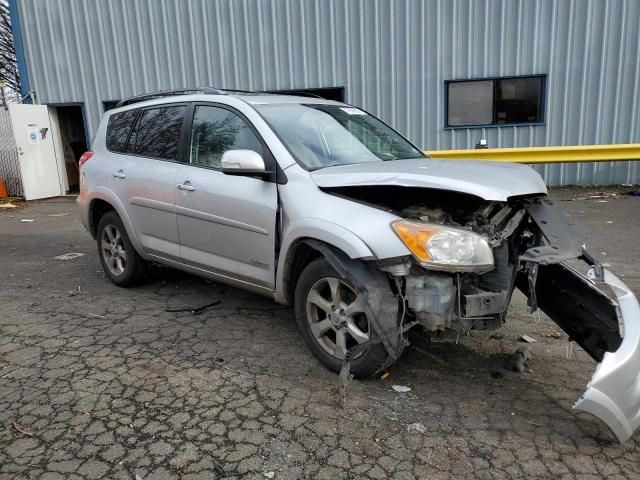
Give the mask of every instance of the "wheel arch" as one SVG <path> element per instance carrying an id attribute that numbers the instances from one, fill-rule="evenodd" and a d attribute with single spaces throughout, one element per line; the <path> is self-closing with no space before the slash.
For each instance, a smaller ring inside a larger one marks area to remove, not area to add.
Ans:
<path id="1" fill-rule="evenodd" d="M 104 195 L 100 194 L 94 196 L 89 203 L 88 227 L 93 238 L 96 239 L 97 235 L 97 228 L 101 217 L 106 213 L 110 211 L 115 211 L 120 218 L 125 228 L 130 241 L 136 252 L 144 258 L 146 257 L 137 237 L 131 221 L 122 204 L 117 198 L 112 195 Z"/>
<path id="2" fill-rule="evenodd" d="M 305 228 L 299 230 L 300 235 L 288 235 L 283 243 L 278 264 L 275 298 L 278 302 L 291 305 L 297 280 L 301 272 L 309 263 L 317 258 L 326 256 L 324 252 L 328 249 L 352 259 L 375 259 L 374 254 L 364 242 L 352 233 L 333 224 L 328 224 L 338 228 L 337 233 L 324 228 Z"/>
<path id="3" fill-rule="evenodd" d="M 360 238 L 352 232 L 341 226 L 325 220 L 312 218 L 307 218 L 288 226 L 285 230 L 279 253 L 276 277 L 274 298 L 277 302 L 290 305 L 295 283 L 297 277 L 291 275 L 292 271 L 299 275 L 301 270 L 291 270 L 294 263 L 299 268 L 304 268 L 308 263 L 322 254 L 313 254 L 308 258 L 310 251 L 318 251 L 317 245 L 313 247 L 309 243 L 318 242 L 336 250 L 342 254 L 352 259 L 372 259 L 376 258 L 369 246 Z M 307 258 L 306 263 L 300 264 L 300 258 Z"/>
<path id="4" fill-rule="evenodd" d="M 288 305 L 292 305 L 295 288 L 293 288 L 302 272 L 307 265 L 318 258 L 323 257 L 322 253 L 308 242 L 309 238 L 301 238 L 294 242 L 287 251 L 287 258 L 285 259 L 283 267 L 286 270 L 283 272 L 281 288 L 277 291 L 276 296 L 282 294 L 282 300 Z M 331 245 L 327 244 L 328 248 Z"/>
<path id="5" fill-rule="evenodd" d="M 100 220 L 103 215 L 110 211 L 116 209 L 109 202 L 102 198 L 94 198 L 89 205 L 89 217 L 88 221 L 89 225 L 89 230 L 93 238 L 96 239 L 97 235 L 97 228 Z"/>

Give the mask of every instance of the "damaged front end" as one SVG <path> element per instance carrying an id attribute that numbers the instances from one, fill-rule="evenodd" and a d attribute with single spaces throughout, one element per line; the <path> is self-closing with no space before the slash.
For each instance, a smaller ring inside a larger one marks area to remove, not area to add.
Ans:
<path id="1" fill-rule="evenodd" d="M 378 261 L 378 268 L 386 272 L 403 285 L 402 291 L 409 311 L 426 330 L 436 332 L 450 330 L 465 334 L 472 329 L 496 329 L 504 324 L 512 293 L 516 287 L 526 295 L 530 313 L 540 308 L 599 364 L 585 392 L 574 406 L 596 416 L 606 423 L 621 442 L 629 438 L 640 423 L 640 310 L 636 298 L 626 286 L 588 253 L 568 217 L 541 196 L 513 198 L 506 202 L 469 201 L 469 197 L 457 195 L 448 199 L 446 193 L 439 192 L 431 201 L 401 208 L 394 204 L 380 205 L 379 196 L 376 207 L 392 210 L 404 219 L 391 226 L 414 255 Z M 466 263 L 446 262 L 446 254 L 467 259 Z M 490 249 L 491 261 L 487 262 L 486 249 L 476 236 L 482 237 Z M 589 271 L 584 274 L 577 272 L 580 263 Z M 433 251 L 426 251 L 424 245 L 430 245 Z M 369 201 L 360 194 L 358 200 Z"/>

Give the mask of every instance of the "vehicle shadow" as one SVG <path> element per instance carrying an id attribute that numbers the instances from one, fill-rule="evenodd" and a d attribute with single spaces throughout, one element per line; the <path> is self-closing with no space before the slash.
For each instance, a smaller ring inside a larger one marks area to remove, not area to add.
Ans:
<path id="1" fill-rule="evenodd" d="M 508 365 L 513 352 L 523 344 L 516 341 L 495 341 L 489 332 L 476 332 L 446 341 L 432 340 L 418 329 L 408 332 L 410 345 L 384 379 L 380 376 L 354 382 L 351 388 L 354 405 L 372 407 L 390 419 L 409 424 L 434 417 L 449 429 L 480 428 L 515 431 L 520 435 L 556 435 L 568 442 L 580 441 L 599 446 L 617 446 L 616 441 L 604 424 L 589 415 L 576 413 L 571 407 L 583 390 L 590 375 L 589 366 L 581 362 L 568 362 L 548 357 L 534 357 L 526 372 L 513 372 Z M 167 305 L 167 310 L 185 309 L 180 312 L 165 311 L 163 317 L 199 321 L 198 338 L 208 344 L 198 347 L 211 360 L 202 364 L 255 375 L 265 375 L 285 379 L 289 386 L 307 391 L 324 390 L 329 405 L 340 407 L 339 377 L 322 366 L 307 348 L 297 331 L 292 310 L 260 295 L 220 284 L 169 268 L 158 267 L 144 288 L 153 291 L 153 296 Z M 407 385 L 413 390 L 407 394 L 400 394 L 390 389 L 393 384 Z M 191 310 L 218 300 L 214 307 L 195 313 Z M 184 345 L 175 345 L 179 349 L 194 348 L 186 336 Z"/>

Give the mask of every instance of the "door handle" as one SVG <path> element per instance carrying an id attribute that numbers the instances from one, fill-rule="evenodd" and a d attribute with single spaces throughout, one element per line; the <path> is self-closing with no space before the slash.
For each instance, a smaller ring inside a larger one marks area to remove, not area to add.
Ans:
<path id="1" fill-rule="evenodd" d="M 194 186 L 189 183 L 185 183 L 183 184 L 178 184 L 177 187 L 179 190 L 188 191 L 195 191 L 196 189 Z"/>
<path id="2" fill-rule="evenodd" d="M 122 170 L 117 171 L 119 172 L 113 173 L 113 177 L 121 179 L 125 179 L 126 177 L 126 176 Z"/>

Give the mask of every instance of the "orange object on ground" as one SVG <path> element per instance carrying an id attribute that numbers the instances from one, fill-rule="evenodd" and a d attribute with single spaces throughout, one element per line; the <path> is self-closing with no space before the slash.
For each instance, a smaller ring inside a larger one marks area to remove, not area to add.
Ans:
<path id="1" fill-rule="evenodd" d="M 8 193 L 3 178 L 0 178 L 0 198 L 8 197 Z"/>

